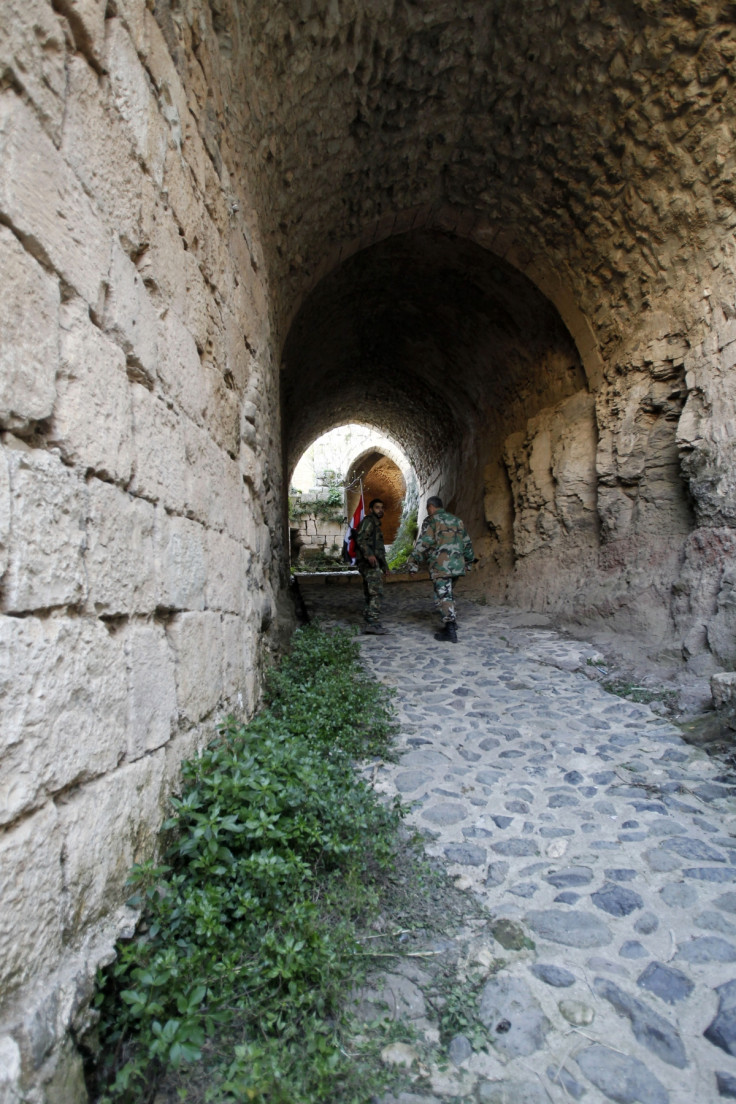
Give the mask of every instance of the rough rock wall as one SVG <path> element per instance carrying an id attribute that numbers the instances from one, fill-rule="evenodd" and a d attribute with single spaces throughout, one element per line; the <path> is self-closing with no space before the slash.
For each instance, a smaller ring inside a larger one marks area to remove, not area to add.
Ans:
<path id="1" fill-rule="evenodd" d="M 30 1087 L 29 1101 L 82 1099 L 79 1066 L 66 1032 L 81 1030 L 96 968 L 130 917 L 121 906 L 130 863 L 149 854 L 181 758 L 212 734 L 214 719 L 225 710 L 252 711 L 258 693 L 263 647 L 278 597 L 281 527 L 279 419 L 257 227 L 242 178 L 232 182 L 232 151 L 219 142 L 211 90 L 228 86 L 207 8 L 166 24 L 168 43 L 144 0 L 7 0 L 0 21 L 0 684 L 3 718 L 0 765 L 0 1098 L 15 1100 L 18 1082 Z"/>

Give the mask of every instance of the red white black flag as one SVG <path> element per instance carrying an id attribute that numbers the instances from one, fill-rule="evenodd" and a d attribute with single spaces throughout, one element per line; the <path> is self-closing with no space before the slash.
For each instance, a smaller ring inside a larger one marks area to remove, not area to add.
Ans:
<path id="1" fill-rule="evenodd" d="M 359 525 L 365 515 L 364 499 L 362 491 L 360 497 L 345 537 L 345 543 L 349 560 L 354 564 L 356 560 L 357 548 L 355 539 Z"/>

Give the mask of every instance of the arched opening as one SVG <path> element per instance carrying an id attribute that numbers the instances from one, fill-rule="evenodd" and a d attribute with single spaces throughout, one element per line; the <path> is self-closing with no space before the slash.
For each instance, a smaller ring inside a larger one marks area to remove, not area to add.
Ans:
<path id="1" fill-rule="evenodd" d="M 352 517 L 358 501 L 361 487 L 363 492 L 366 509 L 372 499 L 379 498 L 384 502 L 385 510 L 382 526 L 385 543 L 390 544 L 394 539 L 399 527 L 407 485 L 406 480 L 398 464 L 393 459 L 377 449 L 372 448 L 353 461 L 347 473 L 347 501 L 348 517 Z"/>

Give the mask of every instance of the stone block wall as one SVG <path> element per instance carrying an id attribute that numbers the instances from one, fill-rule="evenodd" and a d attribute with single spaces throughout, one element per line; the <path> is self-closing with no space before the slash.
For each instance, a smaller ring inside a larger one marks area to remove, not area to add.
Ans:
<path id="1" fill-rule="evenodd" d="M 234 185 L 191 70 L 216 61 L 217 48 L 201 43 L 199 66 L 178 65 L 145 1 L 8 0 L 0 20 L 0 485 L 0 937 L 0 1100 L 45 1100 L 55 1103 L 83 1099 L 79 1060 L 67 1038 L 84 1030 L 96 966 L 110 957 L 114 940 L 134 919 L 122 904 L 129 866 L 153 852 L 168 793 L 175 787 L 180 760 L 214 734 L 214 723 L 226 710 L 248 714 L 255 706 L 280 586 L 282 550 L 278 406 L 258 241 L 243 184 Z"/>

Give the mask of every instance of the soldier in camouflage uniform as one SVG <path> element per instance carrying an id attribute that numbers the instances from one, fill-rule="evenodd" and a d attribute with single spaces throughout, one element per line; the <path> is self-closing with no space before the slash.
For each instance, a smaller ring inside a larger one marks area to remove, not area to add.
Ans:
<path id="1" fill-rule="evenodd" d="M 383 579 L 388 570 L 381 524 L 384 511 L 384 503 L 379 499 L 373 499 L 369 505 L 369 510 L 359 525 L 356 536 L 356 565 L 362 577 L 365 600 L 364 618 L 366 623 L 364 633 L 382 635 L 389 632 L 381 623 L 380 617 L 383 592 Z"/>
<path id="2" fill-rule="evenodd" d="M 427 501 L 428 518 L 424 523 L 414 548 L 408 559 L 410 572 L 416 572 L 421 561 L 427 559 L 429 566 L 429 573 L 433 581 L 435 596 L 443 621 L 443 630 L 435 635 L 435 640 L 457 642 L 457 636 L 453 589 L 455 579 L 466 574 L 473 562 L 474 555 L 470 539 L 462 521 L 445 510 L 440 497 L 434 496 Z"/>

